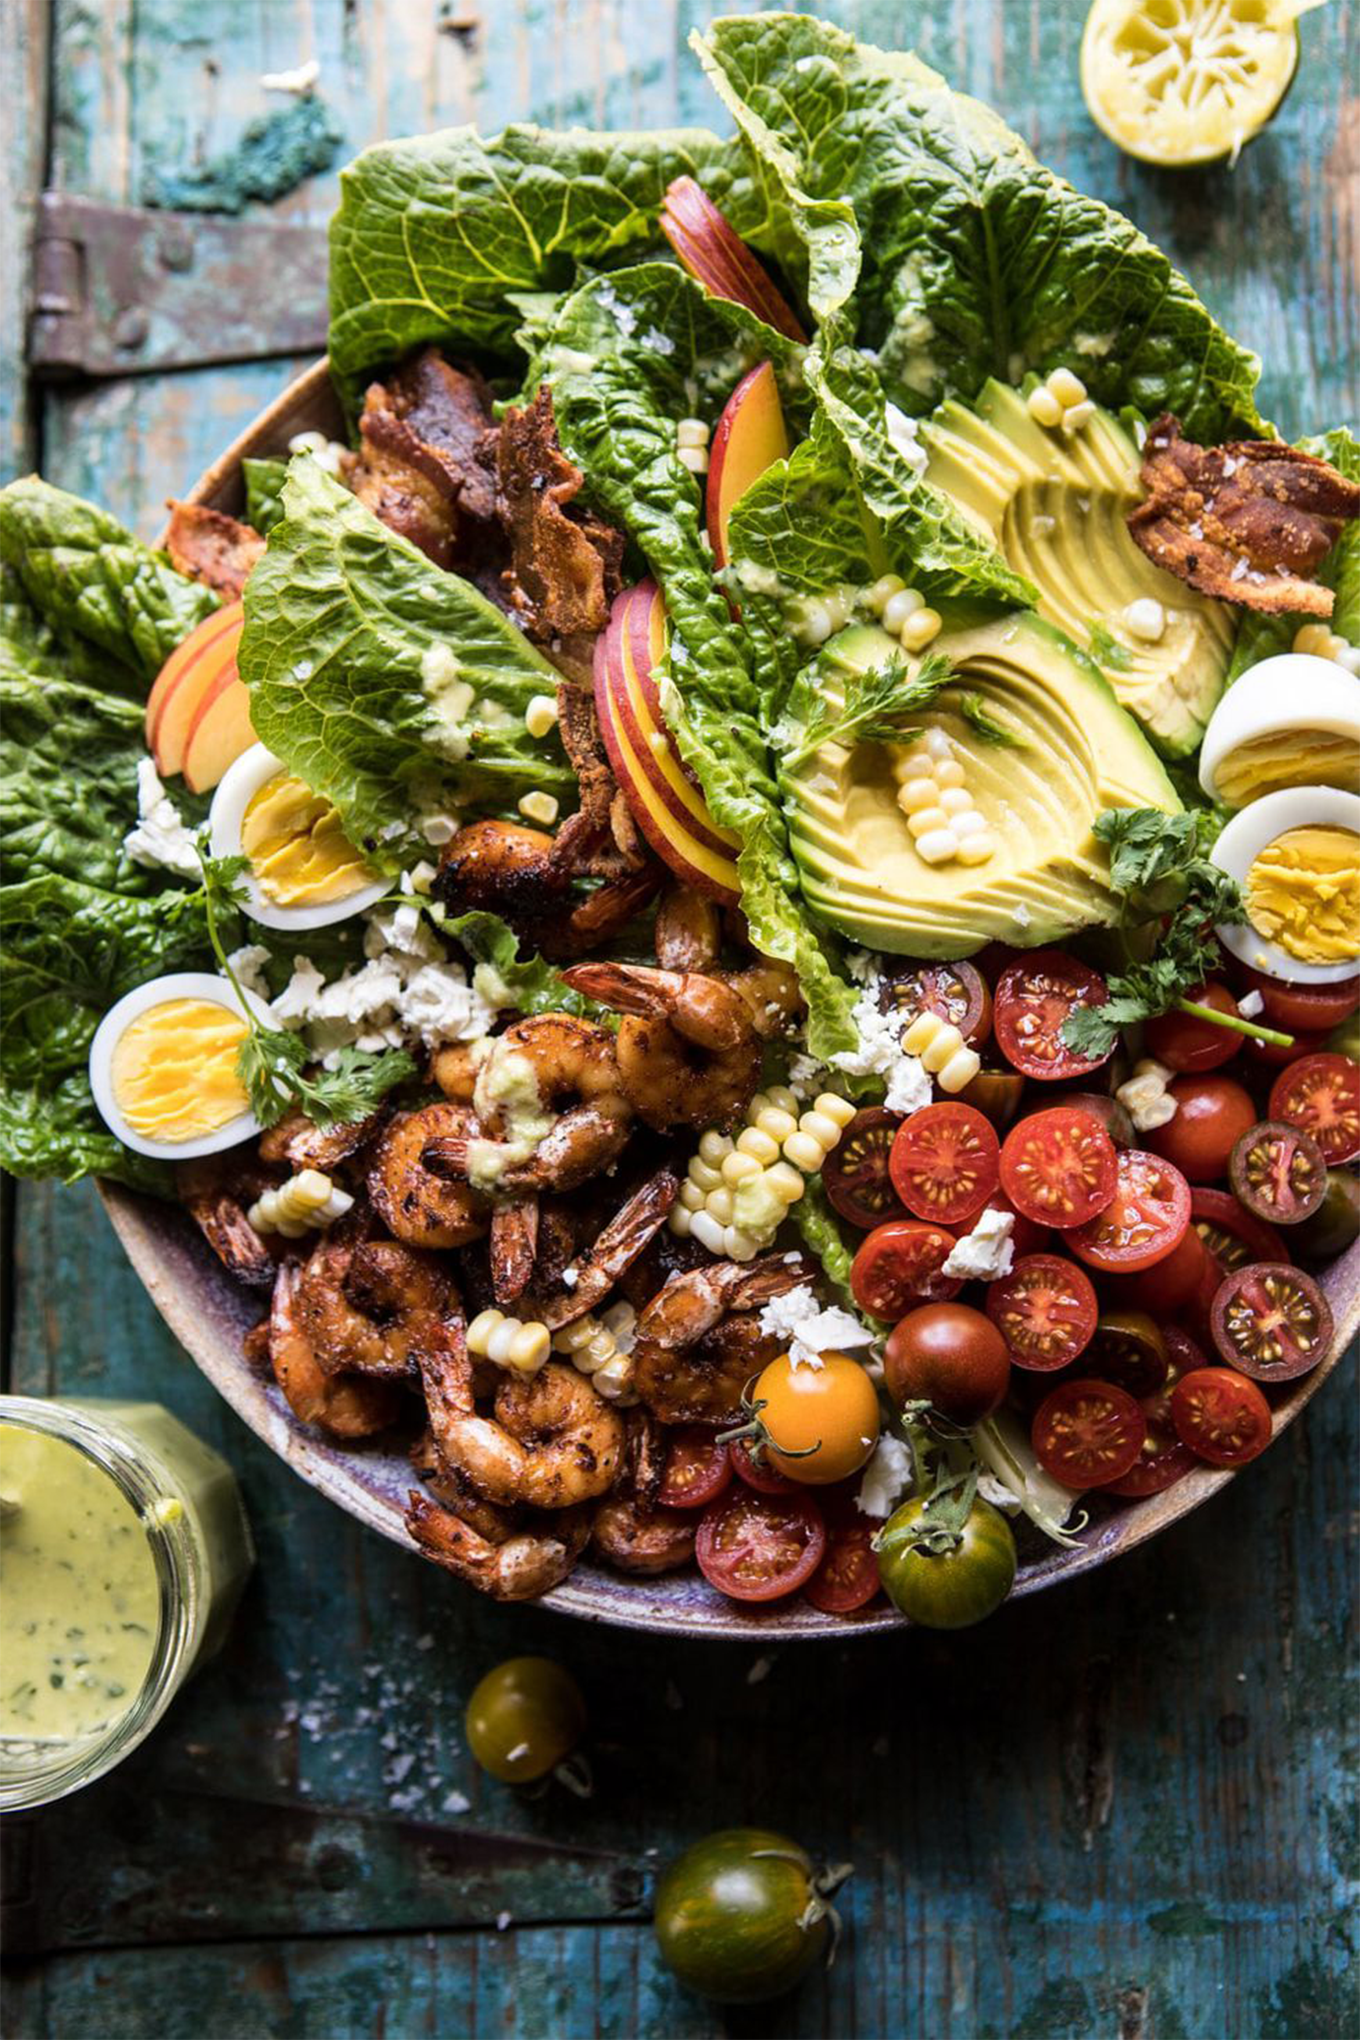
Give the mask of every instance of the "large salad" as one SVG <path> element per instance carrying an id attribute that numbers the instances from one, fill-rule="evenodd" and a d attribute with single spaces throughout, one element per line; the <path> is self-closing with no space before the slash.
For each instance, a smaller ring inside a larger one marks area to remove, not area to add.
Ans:
<path id="1" fill-rule="evenodd" d="M 1356 1235 L 1360 1105 L 1360 445 L 1340 426 L 1292 447 L 1256 411 L 1257 365 L 1134 225 L 1045 170 L 1000 119 L 921 64 L 800 14 L 722 19 L 692 42 L 736 133 L 446 132 L 371 148 L 348 170 L 332 232 L 330 365 L 346 426 L 244 462 L 240 515 L 176 504 L 162 550 L 36 478 L 1 492 L 5 1006 L 0 1157 L 17 1174 L 106 1177 L 180 1202 L 264 1311 L 246 1347 L 300 1422 L 350 1442 L 410 1434 L 412 1537 L 453 1573 L 504 1599 L 549 1591 L 583 1556 L 641 1575 L 697 1564 L 717 1591 L 751 1602 L 797 1593 L 847 1617 L 882 1591 L 919 1622 L 975 1621 L 1010 1590 L 1021 1531 L 1069 1542 L 1108 1500 L 1155 1494 L 1198 1464 L 1241 1465 L 1270 1442 L 1272 1391 L 1327 1357 L 1334 1325 L 1315 1273 Z"/>

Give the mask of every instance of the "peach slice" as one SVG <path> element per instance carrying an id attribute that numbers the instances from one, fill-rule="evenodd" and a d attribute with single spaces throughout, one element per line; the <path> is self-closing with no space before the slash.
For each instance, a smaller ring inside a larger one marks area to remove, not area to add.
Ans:
<path id="1" fill-rule="evenodd" d="M 758 260 L 695 179 L 683 175 L 673 180 L 666 192 L 658 223 L 685 269 L 711 292 L 742 304 L 764 322 L 793 341 L 804 343 L 808 339 L 797 317 Z"/>
<path id="2" fill-rule="evenodd" d="M 734 505 L 772 464 L 788 457 L 790 448 L 773 366 L 768 360 L 755 367 L 738 383 L 723 411 L 713 437 L 707 481 L 706 512 L 708 531 L 717 567 L 727 564 L 727 526 Z"/>
<path id="3" fill-rule="evenodd" d="M 233 664 L 224 670 L 202 698 L 191 725 L 184 751 L 183 772 L 186 785 L 196 794 L 215 788 L 231 764 L 257 741 L 250 719 L 249 693 Z"/>
<path id="4" fill-rule="evenodd" d="M 145 714 L 146 741 L 162 777 L 182 771 L 188 735 L 204 699 L 225 672 L 235 677 L 237 651 L 243 627 L 243 605 L 238 601 L 220 609 L 200 623 L 166 660 L 149 693 Z"/>

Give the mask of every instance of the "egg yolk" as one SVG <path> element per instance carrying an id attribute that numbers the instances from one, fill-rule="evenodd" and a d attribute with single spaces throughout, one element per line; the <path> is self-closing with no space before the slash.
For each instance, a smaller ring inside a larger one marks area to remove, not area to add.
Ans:
<path id="1" fill-rule="evenodd" d="M 261 891 L 271 903 L 283 907 L 333 903 L 373 882 L 375 875 L 344 835 L 336 809 L 292 774 L 278 773 L 259 788 L 246 807 L 240 841 Z"/>
<path id="2" fill-rule="evenodd" d="M 1224 803 L 1238 808 L 1273 790 L 1296 785 L 1326 785 L 1349 791 L 1355 786 L 1360 759 L 1354 739 L 1335 733 L 1301 727 L 1269 733 L 1242 743 L 1221 761 L 1214 776 L 1217 795 Z"/>
<path id="3" fill-rule="evenodd" d="M 1246 908 L 1252 927 L 1303 963 L 1318 964 L 1346 961 L 1360 956 L 1360 834 L 1335 825 L 1309 825 L 1288 830 L 1267 845 L 1252 864 L 1245 881 Z"/>
<path id="4" fill-rule="evenodd" d="M 171 999 L 145 1009 L 121 1034 L 110 1058 L 113 1095 L 130 1128 L 143 1137 L 170 1145 L 212 1134 L 249 1109 L 249 1102 L 235 1071 L 237 1055 L 248 1029 L 241 1015 L 209 999 Z"/>

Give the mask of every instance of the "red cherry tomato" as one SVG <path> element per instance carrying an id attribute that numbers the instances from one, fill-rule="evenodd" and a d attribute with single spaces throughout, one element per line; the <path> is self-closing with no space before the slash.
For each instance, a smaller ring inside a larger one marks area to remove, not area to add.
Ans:
<path id="1" fill-rule="evenodd" d="M 740 1485 L 710 1504 L 699 1523 L 694 1554 L 704 1577 L 721 1592 L 743 1602 L 767 1602 L 793 1592 L 805 1584 L 820 1563 L 826 1548 L 826 1533 L 821 1513 L 812 1497 L 803 1492 L 778 1497 L 759 1494 Z"/>
<path id="2" fill-rule="evenodd" d="M 883 1012 L 902 1014 L 904 1027 L 926 1010 L 958 1028 L 966 1044 L 977 1049 L 990 1036 L 992 1022 L 992 992 L 975 965 L 967 961 L 902 964 L 881 981 L 879 999 Z"/>
<path id="3" fill-rule="evenodd" d="M 1174 1011 L 1147 1021 L 1145 1029 L 1146 1053 L 1176 1072 L 1200 1072 L 1218 1068 L 1232 1059 L 1242 1046 L 1242 1034 L 1180 1012 Z M 1188 1002 L 1207 1006 L 1221 1013 L 1238 1017 L 1236 1001 L 1226 985 L 1212 980 L 1185 993 Z"/>
<path id="4" fill-rule="evenodd" d="M 1105 1274 L 1101 1282 L 1101 1293 L 1112 1306 L 1147 1310 L 1155 1315 L 1175 1313 L 1191 1298 L 1205 1278 L 1210 1256 L 1193 1223 L 1175 1249 L 1160 1261 L 1136 1274 L 1120 1277 Z"/>
<path id="5" fill-rule="evenodd" d="M 1052 1095 L 1046 1102 L 1046 1109 L 1069 1108 L 1090 1113 L 1100 1121 L 1116 1146 L 1128 1148 L 1137 1144 L 1137 1138 L 1130 1114 L 1122 1102 L 1111 1094 L 1073 1089 Z"/>
<path id="6" fill-rule="evenodd" d="M 942 1275 L 940 1271 L 957 1241 L 954 1234 L 942 1227 L 918 1220 L 890 1220 L 867 1235 L 853 1258 L 849 1280 L 855 1302 L 866 1314 L 893 1322 L 919 1303 L 946 1301 L 959 1294 L 963 1278 Z"/>
<path id="7" fill-rule="evenodd" d="M 988 1210 L 1010 1214 L 1013 1220 L 1010 1237 L 1015 1257 L 1043 1251 L 1050 1242 L 1049 1228 L 1036 1222 L 1017 1211 L 1011 1200 L 999 1190 L 989 1198 L 982 1211 L 970 1222 L 970 1226 L 976 1226 Z"/>
<path id="8" fill-rule="evenodd" d="M 1139 1401 L 1148 1426 L 1138 1460 L 1123 1478 L 1109 1484 L 1107 1492 L 1128 1499 L 1141 1498 L 1164 1491 L 1200 1463 L 1194 1453 L 1179 1440 L 1171 1415 L 1171 1393 L 1182 1374 L 1208 1365 L 1195 1343 L 1175 1325 L 1165 1325 L 1161 1328 L 1169 1360 L 1166 1378 L 1158 1389 Z"/>
<path id="9" fill-rule="evenodd" d="M 1290 1257 L 1282 1238 L 1271 1226 L 1246 1210 L 1230 1192 L 1196 1185 L 1192 1192 L 1192 1225 L 1205 1245 L 1227 1272 L 1253 1261 L 1287 1261 Z"/>
<path id="10" fill-rule="evenodd" d="M 1191 1183 L 1210 1182 L 1225 1175 L 1230 1154 L 1238 1138 L 1256 1122 L 1257 1114 L 1252 1098 L 1242 1085 L 1224 1076 L 1211 1074 L 1175 1077 L 1167 1089 L 1178 1105 L 1174 1118 L 1147 1134 L 1147 1147 L 1175 1165 Z"/>
<path id="11" fill-rule="evenodd" d="M 842 1511 L 828 1521 L 826 1554 L 804 1588 L 804 1596 L 812 1606 L 825 1613 L 848 1614 L 873 1601 L 880 1587 L 878 1561 L 871 1542 L 877 1524 L 862 1514 L 855 1519 Z"/>
<path id="12" fill-rule="evenodd" d="M 1040 1253 L 1017 1258 L 1009 1272 L 989 1285 L 985 1305 L 987 1314 L 1000 1332 L 1015 1366 L 1045 1373 L 1069 1365 L 1083 1353 L 1094 1332 L 1098 1315 L 1096 1295 L 1089 1277 L 1079 1265 L 1059 1255 Z"/>
<path id="13" fill-rule="evenodd" d="M 1288 1047 L 1263 1041 L 1253 1037 L 1247 1037 L 1244 1044 L 1245 1057 L 1249 1064 L 1267 1067 L 1282 1067 L 1326 1049 L 1331 1035 L 1326 1031 L 1295 1033 Z"/>
<path id="14" fill-rule="evenodd" d="M 1117 1153 L 1117 1178 L 1115 1194 L 1109 1205 L 1095 1218 L 1065 1234 L 1072 1251 L 1089 1265 L 1110 1273 L 1133 1273 L 1152 1265 L 1173 1251 L 1183 1238 L 1190 1219 L 1190 1189 L 1183 1175 L 1171 1164 L 1145 1150 L 1129 1149 Z"/>
<path id="15" fill-rule="evenodd" d="M 1345 1055 L 1329 1053 L 1306 1057 L 1284 1069 L 1271 1089 L 1267 1116 L 1297 1126 L 1314 1138 L 1330 1166 L 1360 1156 L 1360 1064 Z"/>
<path id="16" fill-rule="evenodd" d="M 1329 1354 L 1335 1326 L 1330 1305 L 1313 1278 L 1290 1264 L 1251 1264 L 1224 1278 L 1212 1305 L 1212 1334 L 1219 1353 L 1230 1366 L 1266 1384 L 1288 1381 L 1312 1370 Z"/>
<path id="17" fill-rule="evenodd" d="M 1041 1403 L 1032 1423 L 1032 1446 L 1044 1470 L 1064 1485 L 1079 1490 L 1106 1485 L 1127 1475 L 1138 1459 L 1147 1429 L 1145 1415 L 1134 1398 L 1115 1385 L 1096 1379 L 1081 1379 L 1062 1382 Z"/>
<path id="18" fill-rule="evenodd" d="M 1286 1226 L 1304 1221 L 1320 1209 L 1328 1189 L 1328 1168 L 1319 1146 L 1306 1132 L 1285 1122 L 1268 1120 L 1251 1126 L 1234 1145 L 1229 1162 L 1228 1177 L 1238 1200 L 1257 1219 Z"/>
<path id="19" fill-rule="evenodd" d="M 1325 1034 L 1360 1007 L 1360 975 L 1333 985 L 1289 984 L 1246 966 L 1238 966 L 1238 973 L 1246 989 L 1259 991 L 1264 1005 L 1263 1020 L 1270 1026 L 1296 1035 L 1314 1032 Z"/>
<path id="20" fill-rule="evenodd" d="M 1105 1004 L 1109 998 L 1105 982 L 1096 972 L 1058 949 L 1032 951 L 1008 965 L 996 984 L 994 1020 L 996 1044 L 1014 1068 L 1039 1081 L 1071 1080 L 1098 1068 L 1109 1056 L 1087 1057 L 1070 1048 L 1061 1038 L 1062 1023 L 1076 1007 Z"/>
<path id="21" fill-rule="evenodd" d="M 857 1111 L 834 1149 L 826 1155 L 821 1173 L 825 1194 L 837 1213 L 850 1224 L 866 1232 L 888 1218 L 904 1215 L 902 1205 L 891 1183 L 888 1160 L 896 1132 L 902 1123 L 901 1116 L 878 1106 Z"/>
<path id="22" fill-rule="evenodd" d="M 1111 1200 L 1116 1186 L 1116 1151 L 1108 1131 L 1094 1115 L 1078 1108 L 1057 1106 L 1026 1116 L 1010 1131 L 1002 1148 L 999 1167 L 1002 1188 L 1020 1213 L 1039 1223 L 1058 1229 L 1072 1228 L 1096 1216 Z"/>
<path id="23" fill-rule="evenodd" d="M 752 1456 L 748 1438 L 736 1438 L 728 1448 L 732 1468 L 739 1480 L 754 1492 L 769 1496 L 783 1496 L 799 1492 L 799 1484 L 788 1479 L 785 1475 L 769 1464 L 765 1454 L 759 1460 Z"/>
<path id="24" fill-rule="evenodd" d="M 888 1338 L 884 1358 L 885 1384 L 898 1407 L 922 1399 L 952 1422 L 970 1427 L 992 1413 L 1005 1397 L 1010 1377 L 1010 1361 L 1004 1338 L 989 1317 L 964 1305 L 947 1303 L 922 1306 L 904 1317 Z"/>
<path id="25" fill-rule="evenodd" d="M 991 1122 L 973 1108 L 950 1101 L 923 1107 L 902 1122 L 893 1141 L 889 1164 L 892 1183 L 902 1203 L 917 1216 L 951 1227 L 976 1216 L 998 1186 L 1000 1144 Z"/>
<path id="26" fill-rule="evenodd" d="M 687 1425 L 667 1430 L 666 1437 L 668 1451 L 665 1472 L 657 1497 L 658 1505 L 676 1509 L 699 1508 L 706 1505 L 727 1488 L 733 1476 L 728 1447 L 718 1441 L 712 1430 L 698 1425 Z"/>
<path id="27" fill-rule="evenodd" d="M 1272 1419 L 1268 1403 L 1256 1384 L 1229 1368 L 1211 1367 L 1186 1373 L 1173 1389 L 1169 1405 L 1178 1437 L 1197 1457 L 1219 1466 L 1241 1466 L 1258 1456 L 1272 1440 Z"/>

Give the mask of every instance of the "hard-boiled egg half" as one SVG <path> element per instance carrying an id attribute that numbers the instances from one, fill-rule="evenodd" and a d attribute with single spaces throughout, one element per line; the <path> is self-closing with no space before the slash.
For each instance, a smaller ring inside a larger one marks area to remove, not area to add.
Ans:
<path id="1" fill-rule="evenodd" d="M 1213 861 L 1241 883 L 1248 920 L 1245 924 L 1219 926 L 1218 936 L 1231 952 L 1253 968 L 1290 982 L 1321 984 L 1341 981 L 1360 969 L 1360 796 L 1329 785 L 1289 787 L 1252 801 L 1225 826 L 1213 848 Z"/>
<path id="2" fill-rule="evenodd" d="M 171 1161 L 191 1159 L 229 1148 L 253 1137 L 260 1128 L 236 1073 L 237 1056 L 248 1030 L 246 1008 L 264 1025 L 275 1025 L 265 1003 L 249 992 L 243 994 L 245 1005 L 228 979 L 206 972 L 184 972 L 154 978 L 121 998 L 104 1017 L 90 1046 L 89 1075 L 96 1106 L 108 1127 L 126 1146 L 144 1155 Z"/>
<path id="3" fill-rule="evenodd" d="M 210 846 L 215 857 L 245 856 L 248 861 L 243 879 L 246 913 L 265 926 L 303 931 L 343 920 L 375 904 L 389 888 L 344 835 L 337 810 L 324 796 L 315 793 L 262 744 L 256 744 L 234 762 L 217 788 L 210 814 Z"/>
<path id="4" fill-rule="evenodd" d="M 1360 785 L 1360 680 L 1334 661 L 1302 653 L 1284 653 L 1249 667 L 1221 698 L 1206 729 L 1200 756 L 1200 781 L 1208 795 L 1225 805 L 1237 809 L 1285 787 L 1325 785 L 1348 790 Z"/>

